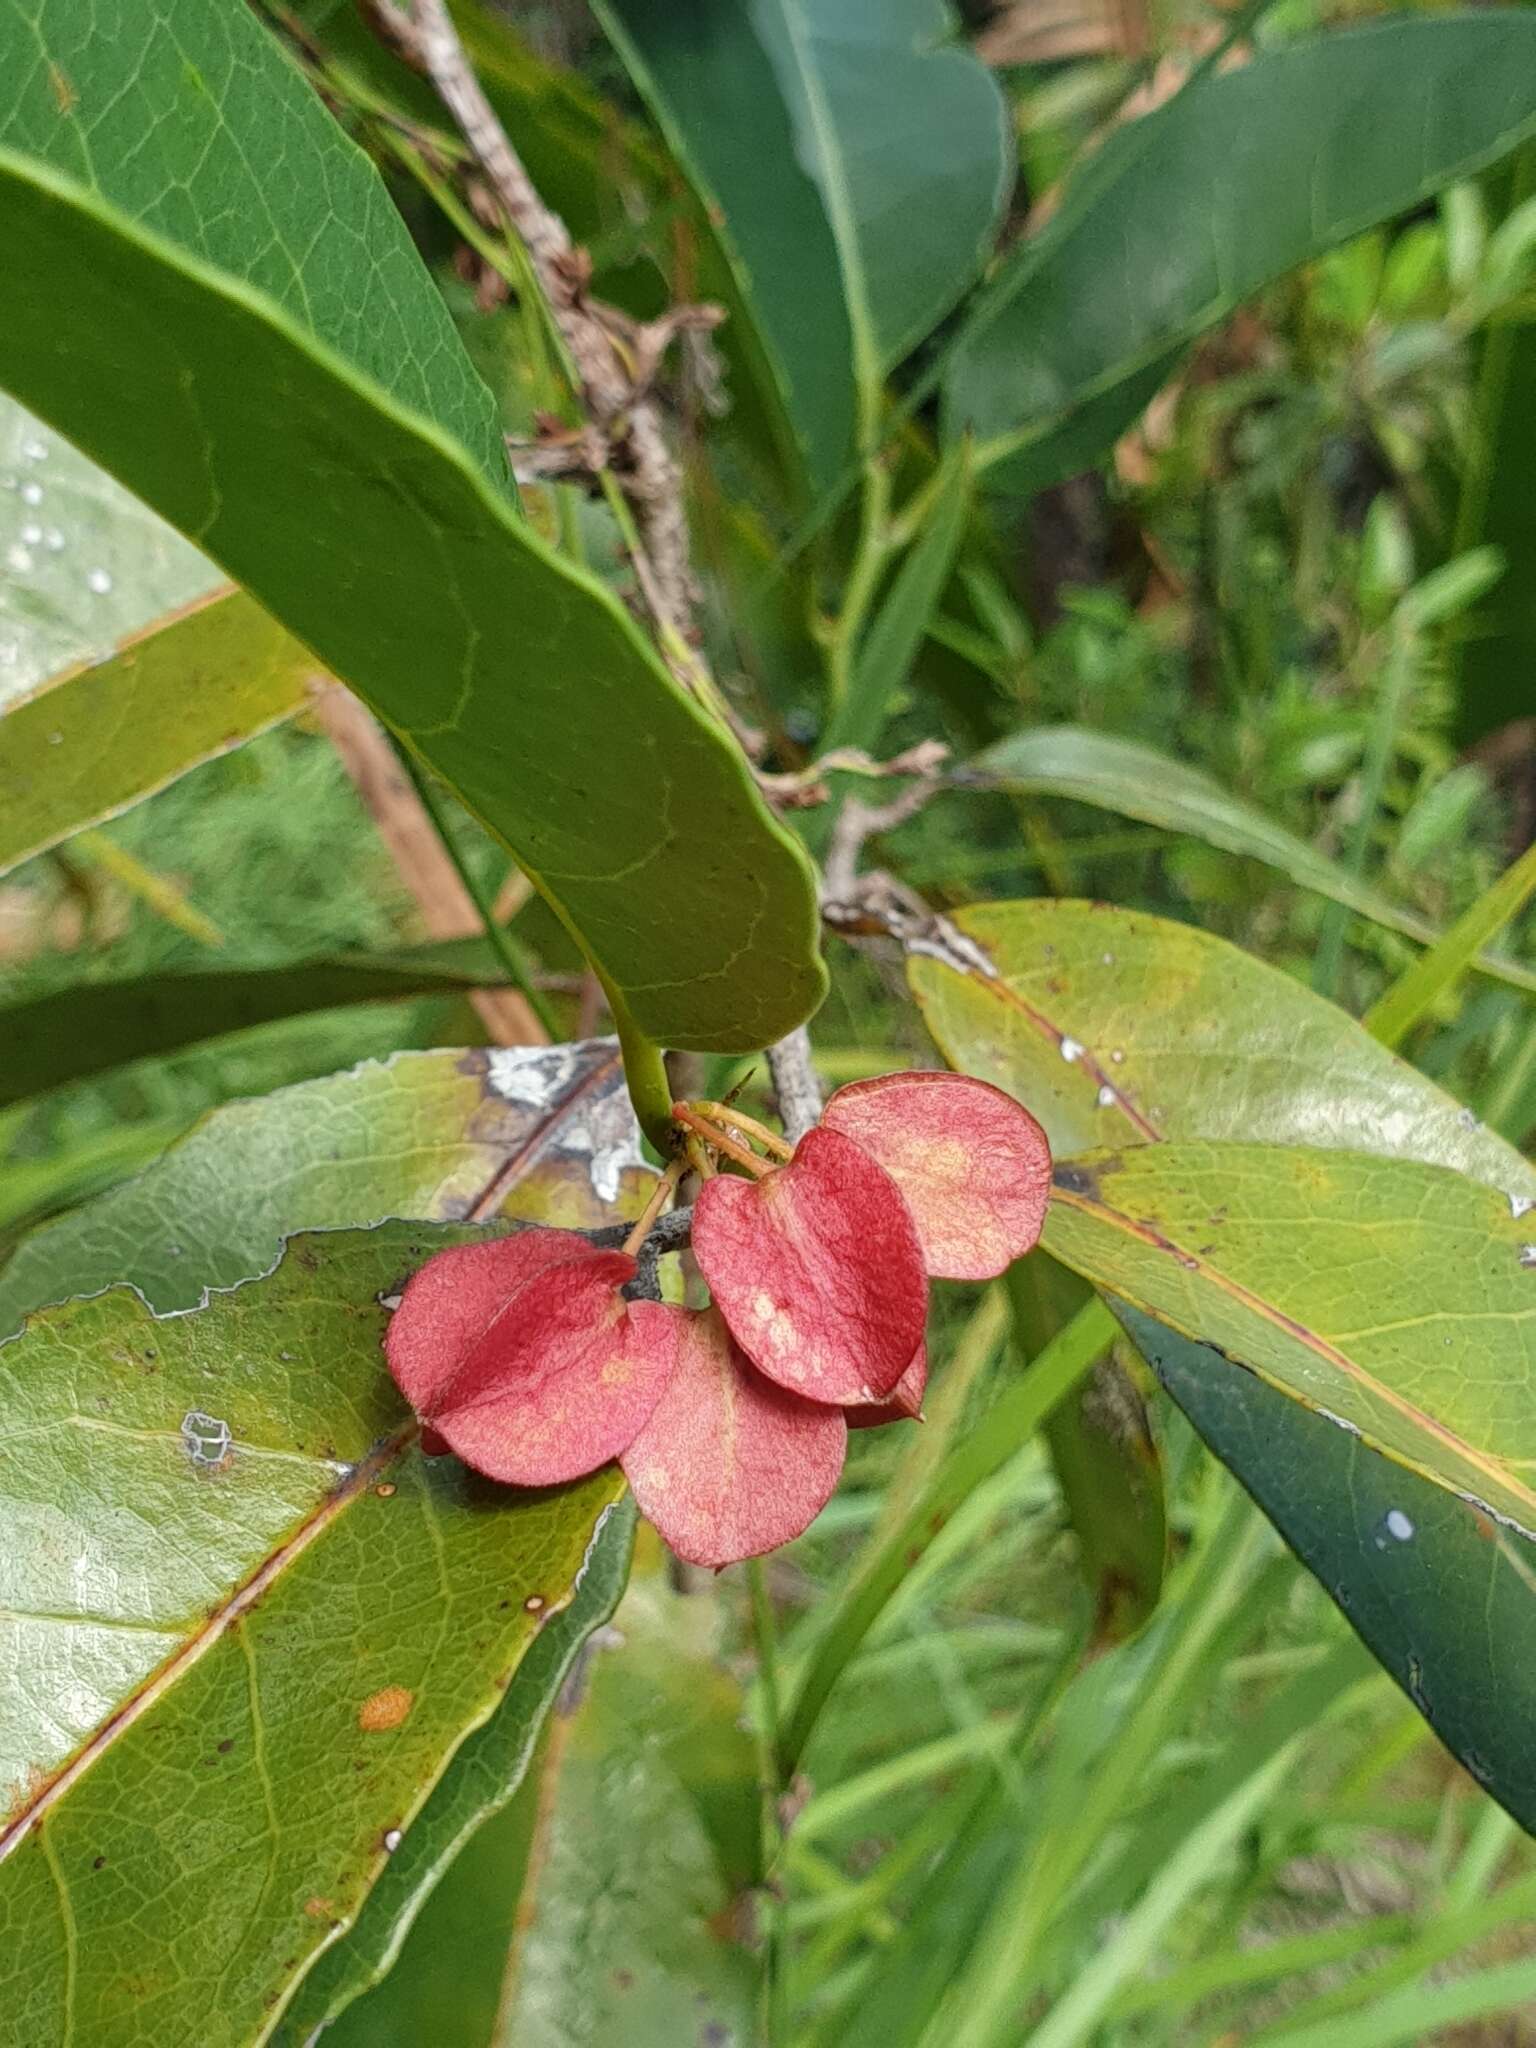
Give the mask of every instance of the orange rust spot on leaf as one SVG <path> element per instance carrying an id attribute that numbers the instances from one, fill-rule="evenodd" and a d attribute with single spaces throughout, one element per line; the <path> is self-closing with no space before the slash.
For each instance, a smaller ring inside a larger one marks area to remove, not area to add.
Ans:
<path id="1" fill-rule="evenodd" d="M 332 1902 L 324 1897 L 314 1896 L 307 1900 L 303 1909 L 306 1915 L 314 1919 L 328 1921 L 334 1916 L 334 1908 Z"/>
<path id="2" fill-rule="evenodd" d="M 414 1693 L 408 1689 L 397 1685 L 384 1688 L 369 1697 L 358 1711 L 358 1726 L 364 1732 L 383 1732 L 399 1726 L 410 1712 L 414 1703 Z"/>

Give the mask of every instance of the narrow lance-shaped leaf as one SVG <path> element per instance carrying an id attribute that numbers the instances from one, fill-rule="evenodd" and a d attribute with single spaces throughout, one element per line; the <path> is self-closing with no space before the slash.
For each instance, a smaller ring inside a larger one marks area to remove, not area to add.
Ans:
<path id="1" fill-rule="evenodd" d="M 1003 104 L 994 80 L 963 45 L 943 0 L 899 0 L 855 17 L 836 0 L 753 0 L 733 8 L 670 0 L 604 0 L 598 11 L 691 180 L 718 207 L 743 291 L 781 376 L 814 486 L 821 491 L 836 479 L 858 420 L 868 428 L 883 373 L 931 330 L 978 273 L 996 229 L 1009 167 Z"/>
<path id="2" fill-rule="evenodd" d="M 393 952 L 341 954 L 301 959 L 275 966 L 219 971 L 172 972 L 76 985 L 0 1009 L 0 1038 L 7 1056 L 0 1074 L 0 1104 L 22 1101 L 51 1089 L 144 1058 L 176 1052 L 220 1036 L 315 1011 L 418 995 L 444 995 L 507 984 L 507 969 L 486 939 L 444 940 Z"/>
<path id="3" fill-rule="evenodd" d="M 36 19 L 8 0 L 0 18 L 0 187 L 8 228 L 0 378 L 216 559 L 410 741 L 517 855 L 580 937 L 639 1032 L 675 1046 L 748 1047 L 768 1042 L 814 1009 L 822 988 L 809 867 L 762 805 L 731 737 L 680 688 L 611 594 L 539 542 L 512 505 L 491 407 L 379 181 L 247 10 L 190 0 L 148 20 L 119 0 L 85 18 L 68 0 L 48 0 Z"/>
<path id="4" fill-rule="evenodd" d="M 320 669 L 309 652 L 244 594 L 225 586 L 176 615 L 162 618 L 121 644 L 113 657 L 66 672 L 4 710 L 0 742 L 0 873 L 152 794 L 203 761 L 240 744 L 301 708 Z"/>
<path id="5" fill-rule="evenodd" d="M 859 648 L 846 699 L 833 708 L 823 740 L 825 750 L 844 745 L 874 748 L 888 714 L 902 694 L 955 562 L 971 508 L 973 483 L 968 449 L 964 445 L 945 456 L 934 482 L 934 496 L 921 531 L 899 568 Z"/>
<path id="6" fill-rule="evenodd" d="M 1145 822 L 1259 862 L 1384 927 L 1427 944 L 1440 935 L 1433 923 L 1358 877 L 1196 767 L 1146 743 L 1069 725 L 1022 729 L 976 756 L 969 768 L 982 782 L 1022 793 L 1060 797 Z M 1487 976 L 1536 993 L 1536 971 L 1503 954 L 1480 954 L 1474 965 Z"/>
<path id="7" fill-rule="evenodd" d="M 1119 129 L 1077 175 L 1048 227 L 1012 255 L 957 345 L 945 385 L 948 426 L 977 435 L 979 465 L 1002 488 L 1035 490 L 1090 458 L 1078 424 L 1091 410 L 1101 448 L 1109 446 L 1150 396 L 1146 373 L 1272 279 L 1497 159 L 1536 129 L 1536 22 L 1524 8 L 1391 19 L 1264 50 L 1242 67 L 1205 76 L 1152 113 Z"/>
<path id="8" fill-rule="evenodd" d="M 1058 1149 L 1173 1137 L 1253 1137 L 1435 1161 L 1455 1168 L 1504 1195 L 1517 1222 L 1536 1211 L 1536 1169 L 1419 1073 L 1375 1042 L 1352 1019 L 1279 970 L 1193 928 L 1098 905 L 1039 901 L 981 906 L 960 914 L 968 965 L 913 957 L 908 974 L 948 1058 L 1015 1090 L 1044 1118 Z M 1154 1343 L 1145 1319 L 1123 1310 L 1145 1353 L 1218 1454 L 1228 1461 L 1447 1743 L 1527 1827 L 1536 1823 L 1529 1764 L 1531 1720 L 1520 1685 L 1488 1685 L 1489 1668 L 1530 1669 L 1536 1656 L 1536 1545 L 1267 1384 L 1168 1329 Z M 1406 1541 L 1384 1525 L 1394 1509 L 1414 1531 Z"/>

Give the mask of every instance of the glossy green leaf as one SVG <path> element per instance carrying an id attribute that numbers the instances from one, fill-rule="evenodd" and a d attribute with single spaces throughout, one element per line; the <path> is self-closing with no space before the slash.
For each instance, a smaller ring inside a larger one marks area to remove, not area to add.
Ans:
<path id="1" fill-rule="evenodd" d="M 1519 1531 L 1498 1525 L 1466 1502 L 1412 1475 L 1319 1415 L 1277 1399 L 1268 1388 L 1212 1351 L 1128 1308 L 1121 1313 L 1139 1349 L 1217 1455 L 1230 1466 L 1339 1604 L 1361 1636 L 1454 1752 L 1528 1830 L 1536 1834 L 1536 1757 L 1529 1733 L 1536 1724 L 1536 1667 L 1530 1656 L 1536 1545 Z M 1281 1406 L 1290 1410 L 1283 1427 L 1274 1426 Z"/>
<path id="2" fill-rule="evenodd" d="M 979 273 L 997 226 L 1010 166 L 1003 103 L 993 79 L 962 44 L 944 0 L 895 0 L 852 16 L 840 0 L 754 0 L 724 8 L 702 0 L 603 0 L 598 10 L 692 181 L 719 210 L 742 289 L 780 375 L 815 487 L 828 488 L 846 459 L 857 420 L 868 431 L 882 374 L 926 335 Z"/>
<path id="3" fill-rule="evenodd" d="M 269 1269 L 291 1231 L 368 1224 L 396 1215 L 451 1219 L 495 1215 L 583 1227 L 612 1220 L 653 1183 L 650 1169 L 642 1167 L 616 1046 L 609 1040 L 568 1046 L 412 1053 L 216 1109 L 142 1175 L 24 1238 L 0 1273 L 0 1334 L 12 1331 L 23 1314 L 45 1303 L 130 1280 L 160 1314 L 197 1307 L 206 1288 L 229 1286 Z"/>
<path id="4" fill-rule="evenodd" d="M 379 1358 L 387 1298 L 438 1241 L 419 1224 L 296 1239 L 272 1275 L 215 1297 L 198 1313 L 158 1319 L 128 1286 L 41 1313 L 0 1352 L 0 1516 L 4 1522 L 4 1666 L 11 1677 L 0 1745 L 6 1816 L 0 1841 L 0 1925 L 11 1970 L 5 2023 L 13 2041 L 165 2042 L 207 2048 L 256 2040 L 306 1965 L 346 1926 L 465 1733 L 491 1714 L 541 1621 L 570 1598 L 600 1519 L 622 1490 L 612 1470 L 565 1489 L 529 1494 L 489 1488 L 452 1460 L 422 1458 L 411 1419 Z"/>
<path id="5" fill-rule="evenodd" d="M 977 756 L 971 767 L 986 782 L 1021 793 L 1066 798 L 1193 837 L 1229 853 L 1256 860 L 1378 924 L 1426 944 L 1440 936 L 1432 922 L 1401 905 L 1228 791 L 1203 771 L 1152 746 L 1081 727 L 1065 725 L 1021 730 Z M 1536 991 L 1536 971 L 1501 955 L 1480 955 L 1474 964 L 1484 973 L 1521 989 Z"/>
<path id="6" fill-rule="evenodd" d="M 980 467 L 1009 489 L 1036 490 L 1087 459 L 1078 422 L 1091 407 L 1106 447 L 1146 400 L 1148 368 L 1222 319 L 1263 284 L 1371 226 L 1408 211 L 1441 187 L 1494 161 L 1536 129 L 1536 23 L 1524 8 L 1396 18 L 1264 49 L 1242 67 L 1209 73 L 1147 116 L 1119 129 L 1077 174 L 1049 226 L 1013 254 L 961 339 L 947 374 L 946 409 L 950 430 L 976 434 Z"/>
<path id="7" fill-rule="evenodd" d="M 561 1696 L 583 1642 L 613 1613 L 628 1575 L 635 1525 L 632 1503 L 625 1499 L 609 1516 L 594 1543 L 572 1601 L 539 1631 L 493 1717 L 466 1739 L 375 1885 L 357 1921 L 307 1975 L 274 2038 L 274 2048 L 302 2048 L 322 2024 L 327 2048 L 411 2048 L 429 2036 L 437 2048 L 483 2048 L 491 2039 L 540 1789 L 535 1752 L 550 1706 Z M 364 1995 L 387 1974 L 385 1988 L 377 1997 Z"/>
<path id="8" fill-rule="evenodd" d="M 750 1923 L 740 1889 L 755 1873 L 757 1794 L 755 1759 L 739 1688 L 715 1659 L 719 1614 L 714 1601 L 674 1593 L 656 1569 L 638 1574 L 616 1616 L 617 1654 L 599 1648 L 587 1670 L 587 1694 L 554 1744 L 551 1813 L 535 1864 L 523 1931 L 509 1969 L 501 2022 L 488 2048 L 568 2048 L 568 2044 L 623 2042 L 627 2048 L 673 2048 L 686 2041 L 748 2044 L 756 2040 L 757 1961 L 743 1944 Z"/>
<path id="9" fill-rule="evenodd" d="M 1400 1462 L 1530 1533 L 1536 1527 L 1536 1251 L 1529 1224 L 1505 1196 L 1442 1167 L 1346 1152 L 1182 1141 L 1086 1155 L 1058 1165 L 1043 1241 L 1054 1256 L 1102 1289 L 1223 1353 Z"/>
<path id="10" fill-rule="evenodd" d="M 511 848 L 586 945 L 640 1032 L 675 1046 L 755 1048 L 807 1016 L 822 992 L 811 876 L 803 857 L 763 808 L 735 743 L 679 686 L 609 592 L 550 551 L 516 515 L 490 404 L 378 179 L 247 10 L 194 0 L 152 14 L 109 0 L 84 17 L 70 0 L 47 0 L 37 19 L 8 0 L 0 20 L 0 200 L 8 221 L 0 379 L 202 547 L 392 724 Z"/>
<path id="11" fill-rule="evenodd" d="M 0 1071 L 0 1104 L 14 1102 L 142 1058 L 171 1053 L 222 1035 L 291 1017 L 345 1005 L 506 985 L 507 971 L 485 939 L 463 939 L 385 953 L 321 956 L 272 967 L 168 973 L 73 986 L 0 1010 L 0 1039 L 7 1055 Z"/>
<path id="12" fill-rule="evenodd" d="M 977 907 L 957 920 L 995 974 L 966 973 L 914 956 L 908 971 L 930 1026 L 952 1063 L 1009 1087 L 1043 1114 L 1058 1150 L 1170 1136 L 1256 1138 L 1421 1159 L 1454 1168 L 1493 1189 L 1525 1217 L 1536 1211 L 1536 1167 L 1302 983 L 1193 928 L 1100 906 L 1038 901 Z M 1214 1369 L 1212 1354 L 1167 1331 L 1159 1347 L 1142 1346 L 1202 1432 L 1264 1506 L 1364 1637 L 1444 1738 L 1518 1818 L 1531 1818 L 1528 1723 L 1502 1688 L 1486 1682 L 1491 1659 L 1536 1659 L 1536 1544 L 1504 1527 L 1490 1541 L 1487 1517 L 1244 1371 Z M 1375 1543 L 1392 1507 L 1414 1524 L 1412 1600 L 1403 1600 Z M 1485 1586 L 1499 1646 L 1448 1622 L 1473 1612 L 1468 1587 Z M 1304 1493 L 1281 1487 L 1288 1473 L 1305 1479 Z"/>
<path id="13" fill-rule="evenodd" d="M 4 709 L 0 742 L 0 874 L 89 825 L 115 815 L 202 762 L 241 743 L 302 707 L 311 681 L 320 673 L 312 656 L 246 595 L 224 586 L 178 615 L 162 619 L 121 645 L 114 657 L 69 671 Z M 9 1067 L 0 1089 L 14 1084 Z"/>

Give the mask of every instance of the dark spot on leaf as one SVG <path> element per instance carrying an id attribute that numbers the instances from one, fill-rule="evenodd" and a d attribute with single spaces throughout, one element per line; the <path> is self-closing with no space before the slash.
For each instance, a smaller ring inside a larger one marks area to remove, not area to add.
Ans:
<path id="1" fill-rule="evenodd" d="M 613 1974 L 613 1980 L 618 1989 L 625 1990 L 631 1989 L 635 1981 L 633 1972 L 627 1969 L 620 1968 L 615 1970 Z"/>
<path id="2" fill-rule="evenodd" d="M 1070 1164 L 1057 1165 L 1053 1173 L 1053 1185 L 1064 1193 L 1078 1195 L 1097 1202 L 1102 1199 L 1099 1175 L 1105 1170 L 1119 1164 L 1114 1160 L 1107 1160 L 1094 1169 Z"/>
<path id="3" fill-rule="evenodd" d="M 217 1746 L 219 1754 L 227 1754 L 234 1748 L 234 1738 L 224 1738 Z"/>
<path id="4" fill-rule="evenodd" d="M 93 1859 L 92 1866 L 93 1870 L 100 1870 L 105 1866 L 107 1858 L 103 1855 L 99 1855 Z"/>

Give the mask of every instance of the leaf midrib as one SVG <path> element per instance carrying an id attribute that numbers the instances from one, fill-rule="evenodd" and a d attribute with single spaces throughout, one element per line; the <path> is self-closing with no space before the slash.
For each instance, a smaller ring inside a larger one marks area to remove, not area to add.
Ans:
<path id="1" fill-rule="evenodd" d="M 35 1787 L 0 1825 L 0 1863 L 4 1862 L 29 1833 L 115 1741 L 164 1698 L 183 1676 L 244 1617 L 308 1548 L 359 1498 L 416 1439 L 420 1429 L 414 1418 L 375 1445 L 350 1471 L 345 1479 L 318 1502 L 284 1541 L 272 1550 L 178 1648 L 43 1782 Z"/>
<path id="2" fill-rule="evenodd" d="M 1298 1344 L 1430 1438 L 1442 1444 L 1475 1471 L 1483 1472 L 1516 1499 L 1530 1504 L 1531 1526 L 1521 1531 L 1536 1538 L 1536 1491 L 1515 1475 L 1515 1468 L 1479 1449 L 1385 1383 L 1331 1341 L 1155 1227 L 1062 1184 L 1059 1176 L 1052 1186 L 1052 1207 L 1075 1211 L 1177 1261 L 1183 1269 L 1273 1327 L 1286 1340 Z M 1211 1344 L 1211 1338 L 1132 1287 L 1117 1282 L 1112 1292 L 1194 1341 Z M 1270 1369 L 1246 1358 L 1236 1362 L 1311 1413 L 1327 1412 Z M 1372 1446 L 1446 1490 L 1459 1492 L 1427 1463 L 1408 1457 L 1401 1448 L 1377 1444 Z M 1499 1520 L 1512 1519 L 1480 1497 L 1474 1503 Z"/>

